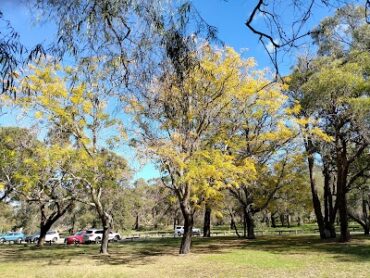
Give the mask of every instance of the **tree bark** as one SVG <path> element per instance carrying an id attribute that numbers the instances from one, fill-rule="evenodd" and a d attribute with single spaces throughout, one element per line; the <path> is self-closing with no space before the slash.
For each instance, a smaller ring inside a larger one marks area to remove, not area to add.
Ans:
<path id="1" fill-rule="evenodd" d="M 66 206 L 62 209 L 58 208 L 60 209 L 58 211 L 54 211 L 51 215 L 47 216 L 46 215 L 46 209 L 45 204 L 41 204 L 40 207 L 41 216 L 40 227 L 40 233 L 37 244 L 37 247 L 41 247 L 43 246 L 45 242 L 45 238 L 47 233 L 55 222 L 62 216 L 65 214 L 68 209 L 72 206 L 72 202 Z"/>
<path id="2" fill-rule="evenodd" d="M 303 224 L 303 219 L 301 215 L 299 215 L 297 219 L 297 224 L 298 226 L 302 226 L 304 223 Z"/>
<path id="3" fill-rule="evenodd" d="M 330 185 L 331 179 L 331 177 L 328 166 L 325 162 L 325 159 L 323 165 L 324 187 L 324 217 L 325 229 L 324 231 L 326 238 L 336 238 L 335 224 L 334 226 L 336 215 L 336 207 L 333 206 L 333 195 L 332 190 Z"/>
<path id="4" fill-rule="evenodd" d="M 246 238 L 247 238 L 247 208 L 245 207 L 243 207 L 243 237 Z"/>
<path id="5" fill-rule="evenodd" d="M 177 215 L 175 215 L 173 219 L 173 230 L 175 230 L 177 225 Z"/>
<path id="6" fill-rule="evenodd" d="M 184 217 L 184 232 L 181 243 L 179 253 L 182 254 L 186 254 L 190 253 L 192 240 L 192 236 L 193 220 L 193 216 L 191 213 L 185 212 Z"/>
<path id="7" fill-rule="evenodd" d="M 264 222 L 265 222 L 267 227 L 270 227 L 271 226 L 269 214 L 264 214 Z"/>
<path id="8" fill-rule="evenodd" d="M 291 226 L 291 217 L 289 213 L 287 215 L 286 213 L 287 223 L 287 227 L 290 228 Z"/>
<path id="9" fill-rule="evenodd" d="M 103 236 L 100 248 L 100 253 L 104 255 L 108 254 L 108 247 L 110 230 L 110 224 L 103 226 Z"/>
<path id="10" fill-rule="evenodd" d="M 276 228 L 276 223 L 275 214 L 271 214 L 271 226 L 272 228 Z"/>
<path id="11" fill-rule="evenodd" d="M 280 214 L 279 216 L 280 218 L 281 226 L 283 227 L 287 226 L 285 224 L 285 214 Z"/>
<path id="12" fill-rule="evenodd" d="M 342 193 L 339 189 L 337 195 L 338 202 L 338 206 L 340 223 L 340 241 L 343 242 L 348 242 L 350 239 L 350 234 L 348 228 L 348 210 L 347 205 L 346 194 Z"/>
<path id="13" fill-rule="evenodd" d="M 369 226 L 365 226 L 364 229 L 364 235 L 370 235 L 370 227 Z"/>
<path id="14" fill-rule="evenodd" d="M 233 229 L 234 229 L 236 234 L 239 239 L 240 237 L 240 235 L 237 228 L 233 212 L 230 211 L 230 213 L 229 211 L 231 219 L 230 228 Z"/>
<path id="15" fill-rule="evenodd" d="M 370 221 L 369 212 L 370 206 L 369 202 L 365 197 L 363 193 L 362 195 L 362 211 L 364 220 L 364 224 L 363 229 L 364 227 L 364 233 L 365 235 L 369 235 L 370 233 Z"/>
<path id="16" fill-rule="evenodd" d="M 203 237 L 210 237 L 211 235 L 210 226 L 211 228 L 211 214 L 212 210 L 207 204 L 205 207 L 204 219 L 203 232 Z"/>
<path id="17" fill-rule="evenodd" d="M 234 229 L 235 224 L 233 216 L 232 218 L 231 216 L 230 218 L 230 229 Z M 230 217 L 231 215 L 231 214 L 230 212 Z"/>
<path id="18" fill-rule="evenodd" d="M 256 238 L 255 233 L 255 227 L 254 216 L 252 212 L 247 212 L 246 214 L 247 232 L 247 238 L 250 239 L 254 239 Z"/>
<path id="19" fill-rule="evenodd" d="M 139 214 L 136 215 L 136 216 L 134 228 L 135 230 L 139 230 Z"/>
<path id="20" fill-rule="evenodd" d="M 309 153 L 307 160 L 308 160 L 309 175 L 310 181 L 311 193 L 313 205 L 317 223 L 318 225 L 321 240 L 322 239 L 326 239 L 327 235 L 325 231 L 325 226 L 324 219 L 322 213 L 320 200 L 317 192 L 316 185 L 313 173 L 314 169 L 314 160 L 312 151 L 313 145 L 312 147 L 312 143 L 309 139 L 306 143 L 306 149 Z"/>
<path id="21" fill-rule="evenodd" d="M 343 150 L 339 152 L 337 146 L 337 201 L 339 213 L 340 227 L 340 242 L 346 242 L 350 241 L 350 235 L 348 227 L 348 210 L 346 196 L 346 191 L 348 171 L 347 163 L 345 146 L 342 146 Z"/>
<path id="22" fill-rule="evenodd" d="M 44 246 L 46 235 L 46 234 L 50 228 L 51 227 L 45 226 L 47 225 L 42 225 L 40 228 L 40 233 L 37 244 L 37 247 L 40 247 Z"/>
<path id="23" fill-rule="evenodd" d="M 92 200 L 95 205 L 96 210 L 99 216 L 103 229 L 103 236 L 100 247 L 100 254 L 105 255 L 109 255 L 108 251 L 109 235 L 112 225 L 113 219 L 111 215 L 106 210 L 101 202 L 101 200 L 102 188 L 99 188 L 97 192 L 95 188 L 91 188 L 91 194 Z"/>
<path id="24" fill-rule="evenodd" d="M 73 213 L 71 227 L 69 231 L 69 234 L 72 235 L 75 233 L 75 227 L 76 217 L 76 213 Z"/>

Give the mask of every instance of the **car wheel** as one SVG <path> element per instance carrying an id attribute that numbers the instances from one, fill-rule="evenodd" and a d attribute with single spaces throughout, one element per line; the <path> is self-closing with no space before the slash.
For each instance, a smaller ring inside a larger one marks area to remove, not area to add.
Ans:
<path id="1" fill-rule="evenodd" d="M 114 241 L 117 242 L 120 240 L 120 236 L 118 235 L 117 234 L 114 238 Z"/>
<path id="2" fill-rule="evenodd" d="M 52 239 L 52 243 L 56 243 L 58 239 L 58 237 L 57 239 L 56 237 Z"/>
<path id="3" fill-rule="evenodd" d="M 5 239 L 3 238 L 1 238 L 0 241 L 0 243 L 5 243 Z"/>
<path id="4" fill-rule="evenodd" d="M 95 240 L 95 243 L 98 244 L 101 242 L 101 238 L 99 237 L 98 236 Z"/>

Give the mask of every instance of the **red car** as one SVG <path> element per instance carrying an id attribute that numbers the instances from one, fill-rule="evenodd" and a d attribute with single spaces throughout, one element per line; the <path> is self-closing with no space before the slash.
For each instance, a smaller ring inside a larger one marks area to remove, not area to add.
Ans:
<path id="1" fill-rule="evenodd" d="M 86 231 L 79 231 L 74 234 L 74 235 L 66 237 L 65 239 L 65 243 L 69 245 L 74 244 L 82 244 L 84 242 L 83 238 L 86 233 Z"/>

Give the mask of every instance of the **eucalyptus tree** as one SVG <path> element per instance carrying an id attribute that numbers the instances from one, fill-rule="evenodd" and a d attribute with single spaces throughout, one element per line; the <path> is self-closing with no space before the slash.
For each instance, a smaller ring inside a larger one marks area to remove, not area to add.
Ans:
<path id="1" fill-rule="evenodd" d="M 368 102 L 369 82 L 366 77 L 369 71 L 369 53 L 353 51 L 342 58 L 328 57 L 318 58 L 309 64 L 309 70 L 305 72 L 296 71 L 292 83 L 302 84 L 297 87 L 300 96 L 297 100 L 301 102 L 303 108 L 301 114 L 308 118 L 302 122 L 306 134 L 315 126 L 320 128 L 326 135 L 323 141 L 318 139 L 319 145 L 309 136 L 305 137 L 306 149 L 308 153 L 312 189 L 316 214 L 320 229 L 326 224 L 322 220 L 320 203 L 315 188 L 315 183 L 312 173 L 314 162 L 314 153 L 321 153 L 326 186 L 328 188 L 330 180 L 335 175 L 336 199 L 334 210 L 338 209 L 341 225 L 341 240 L 349 241 L 348 222 L 348 213 L 346 195 L 356 180 L 362 176 L 369 166 L 368 162 L 360 168 L 356 167 L 358 161 L 367 157 L 367 150 L 369 146 L 367 121 L 359 122 L 358 119 L 366 119 L 370 113 L 366 107 Z M 355 107 L 361 102 L 364 108 L 361 112 Z"/>
<path id="2" fill-rule="evenodd" d="M 55 56 L 62 57 L 67 54 L 77 60 L 85 57 L 106 57 L 106 60 L 101 60 L 101 65 L 107 70 L 111 69 L 110 62 L 114 61 L 119 68 L 111 71 L 112 80 L 121 84 L 121 92 L 127 94 L 131 89 L 135 90 L 135 82 L 140 74 L 140 82 L 149 82 L 156 71 L 159 57 L 165 51 L 181 69 L 186 63 L 186 53 L 189 49 L 187 39 L 191 34 L 211 39 L 216 38 L 216 30 L 205 22 L 194 6 L 191 1 L 183 0 L 177 1 L 161 0 L 157 1 L 145 0 L 135 0 L 131 1 L 121 0 L 72 0 L 67 2 L 46 0 L 36 0 L 36 8 L 44 12 L 44 16 L 57 24 L 57 37 L 50 49 Z"/>
<path id="3" fill-rule="evenodd" d="M 369 84 L 367 78 L 369 67 L 368 34 L 370 30 L 363 17 L 364 8 L 353 6 L 346 6 L 337 10 L 334 16 L 324 19 L 317 28 L 318 32 L 313 37 L 314 41 L 318 47 L 317 57 L 309 58 L 300 58 L 294 70 L 290 84 L 290 91 L 292 100 L 299 102 L 300 108 L 297 114 L 302 131 L 308 162 L 313 203 L 321 238 L 335 237 L 334 221 L 338 210 L 341 221 L 341 238 L 344 242 L 349 240 L 346 194 L 357 180 L 361 177 L 368 166 L 356 167 L 359 160 L 366 159 L 369 140 L 368 128 L 369 108 Z M 322 211 L 320 197 L 318 193 L 314 171 L 315 164 L 320 164 L 324 178 L 324 215 Z M 320 159 L 315 159 L 318 155 Z"/>

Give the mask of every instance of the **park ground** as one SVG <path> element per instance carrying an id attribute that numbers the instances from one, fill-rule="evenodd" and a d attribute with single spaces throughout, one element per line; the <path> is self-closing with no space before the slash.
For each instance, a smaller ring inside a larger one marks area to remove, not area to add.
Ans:
<path id="1" fill-rule="evenodd" d="M 248 277 L 370 277 L 370 238 L 356 235 L 350 243 L 340 243 L 333 241 L 321 241 L 315 236 L 292 236 L 262 237 L 254 241 L 227 237 L 222 237 L 206 239 L 200 238 L 194 238 L 192 253 L 184 256 L 178 254 L 178 250 L 180 239 L 151 239 L 110 244 L 110 256 L 98 256 L 98 245 L 67 246 L 59 245 L 49 246 L 39 249 L 34 246 L 14 245 L 5 244 L 0 246 L 0 277 L 98 277 Z"/>

